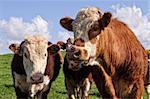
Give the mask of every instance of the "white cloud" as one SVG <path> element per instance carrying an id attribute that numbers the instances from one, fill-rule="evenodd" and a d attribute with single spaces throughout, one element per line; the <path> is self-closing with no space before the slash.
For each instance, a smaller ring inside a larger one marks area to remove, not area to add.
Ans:
<path id="1" fill-rule="evenodd" d="M 58 38 L 65 42 L 67 42 L 65 41 L 69 38 L 73 38 L 73 33 L 68 32 L 64 31 L 59 31 L 58 34 Z"/>
<path id="2" fill-rule="evenodd" d="M 40 34 L 44 35 L 49 38 L 51 38 L 51 35 L 49 33 L 48 24 L 49 23 L 42 18 L 43 17 L 37 16 L 32 20 L 30 21 L 32 22 L 26 22 L 22 19 L 24 18 L 12 17 L 7 21 L 8 20 L 0 20 L 0 36 L 1 34 L 0 39 L 1 39 L 0 44 L 0 53 L 3 53 L 4 49 L 8 49 L 8 46 L 7 47 L 6 44 L 8 45 L 13 42 L 13 41 L 16 42 L 20 42 L 27 36 L 35 34 Z M 5 46 L 3 46 L 4 44 Z"/>
<path id="3" fill-rule="evenodd" d="M 143 15 L 141 8 L 135 7 L 137 6 L 127 7 L 121 7 L 118 5 L 114 6 L 111 7 L 115 10 L 114 17 L 118 17 L 116 18 L 126 23 L 133 31 L 138 38 L 145 48 L 149 48 L 150 50 L 150 21 L 149 21 L 147 16 L 145 15 Z"/>

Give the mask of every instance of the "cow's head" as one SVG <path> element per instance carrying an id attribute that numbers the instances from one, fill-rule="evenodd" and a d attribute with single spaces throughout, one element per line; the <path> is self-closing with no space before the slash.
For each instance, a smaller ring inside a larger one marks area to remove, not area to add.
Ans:
<path id="1" fill-rule="evenodd" d="M 27 82 L 31 84 L 29 89 L 31 97 L 35 97 L 33 96 L 39 91 L 43 89 L 46 84 L 47 86 L 49 82 L 52 78 L 54 70 L 54 66 L 53 66 L 55 61 L 55 57 L 57 53 L 61 54 L 59 46 L 57 44 L 53 44 L 50 42 L 49 41 L 47 45 L 47 40 L 44 39 L 46 38 L 35 40 L 33 42 L 33 37 L 31 42 L 29 39 L 24 40 L 21 44 L 16 44 L 14 43 L 9 46 L 9 49 L 16 54 L 22 57 L 23 61 L 25 61 L 23 65 L 24 68 L 27 75 L 28 82 L 27 80 Z M 41 49 L 38 48 L 42 48 L 43 49 Z M 38 37 L 41 38 L 43 37 Z M 38 50 L 36 49 L 40 49 L 39 50 Z M 40 62 L 42 63 L 37 63 Z M 32 55 L 33 54 L 35 55 Z M 34 59 L 35 58 L 37 59 Z M 44 62 L 41 62 L 42 61 Z M 29 63 L 26 63 L 27 62 Z M 35 65 L 36 64 L 38 65 Z"/>
<path id="2" fill-rule="evenodd" d="M 33 35 L 35 36 L 31 36 L 25 39 L 20 45 L 18 53 L 21 57 L 22 55 L 23 60 L 23 64 L 27 77 L 27 82 L 32 83 L 38 83 L 43 82 L 43 78 L 45 70 L 47 63 L 47 57 L 48 55 L 47 50 L 48 44 L 47 44 L 48 42 L 46 38 L 40 35 Z M 11 44 L 9 48 L 13 51 L 12 49 L 15 48 L 17 49 L 17 46 L 15 44 Z"/>
<path id="3" fill-rule="evenodd" d="M 73 49 L 72 53 L 75 59 L 80 60 L 89 61 L 90 59 L 91 58 L 96 57 L 98 53 L 98 46 L 99 34 L 103 33 L 102 32 L 108 25 L 110 23 L 112 14 L 108 12 L 107 13 L 103 13 L 100 9 L 93 7 L 89 8 L 84 8 L 80 10 L 75 19 L 73 19 L 69 17 L 65 17 L 60 20 L 60 24 L 66 29 L 74 32 L 74 42 L 70 47 L 69 49 Z"/>
<path id="4" fill-rule="evenodd" d="M 81 60 L 76 60 L 76 58 L 74 58 L 74 53 L 73 53 L 75 49 L 73 47 L 69 47 L 72 46 L 72 45 L 74 41 L 74 39 L 70 38 L 67 40 L 67 43 L 65 43 L 62 41 L 58 41 L 57 44 L 60 48 L 64 50 L 65 48 L 66 50 L 66 57 L 65 55 L 66 59 L 65 62 L 66 60 L 68 64 L 68 68 L 72 70 L 73 71 L 77 71 L 82 67 Z"/>

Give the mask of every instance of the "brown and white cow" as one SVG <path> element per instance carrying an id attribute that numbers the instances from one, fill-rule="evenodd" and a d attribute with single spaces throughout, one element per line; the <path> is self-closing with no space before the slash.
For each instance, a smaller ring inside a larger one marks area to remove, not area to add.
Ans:
<path id="1" fill-rule="evenodd" d="M 80 62 L 87 66 L 92 66 L 93 68 L 91 69 L 93 78 L 99 91 L 103 98 L 110 98 L 114 99 L 121 98 L 140 99 L 143 93 L 144 89 L 144 79 L 147 72 L 147 56 L 144 49 L 141 44 L 136 37 L 132 30 L 124 23 L 114 18 L 112 18 L 112 14 L 109 12 L 104 13 L 98 8 L 94 7 L 91 7 L 87 8 L 82 8 L 78 13 L 75 19 L 73 19 L 70 17 L 65 17 L 60 20 L 60 24 L 66 29 L 74 32 L 75 42 L 74 40 L 74 45 L 70 46 L 69 50 L 70 49 L 74 49 L 74 51 L 70 54 L 74 59 L 74 61 L 82 61 Z"/>
<path id="2" fill-rule="evenodd" d="M 70 48 L 68 47 L 71 43 L 71 38 L 70 40 L 69 38 L 67 43 L 61 42 L 61 41 L 57 43 L 58 45 L 62 47 L 62 49 L 67 49 L 66 50 L 66 54 L 64 60 L 63 68 L 63 72 L 65 77 L 65 84 L 68 96 L 68 98 L 66 99 L 88 99 L 89 93 L 92 83 L 92 76 L 90 71 L 90 67 L 88 68 L 79 64 L 77 63 L 79 62 L 74 62 L 71 58 L 68 51 L 69 51 L 71 50 L 65 48 Z M 79 66 L 82 67 L 80 70 Z"/>
<path id="3" fill-rule="evenodd" d="M 46 38 L 38 35 L 34 35 L 27 38 L 19 45 L 15 44 L 12 44 L 8 47 L 15 53 L 11 64 L 12 73 L 16 95 L 17 99 L 37 98 L 38 99 L 47 99 L 47 96 L 49 92 L 51 85 L 51 84 L 57 77 L 60 69 L 61 61 L 61 56 L 59 52 L 59 46 L 55 45 L 57 44 L 52 44 L 48 46 L 48 42 Z"/>

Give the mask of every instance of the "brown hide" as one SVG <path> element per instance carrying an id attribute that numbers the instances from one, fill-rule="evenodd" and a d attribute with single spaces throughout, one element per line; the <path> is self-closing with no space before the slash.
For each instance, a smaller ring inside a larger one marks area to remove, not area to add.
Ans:
<path id="1" fill-rule="evenodd" d="M 145 73 L 147 66 L 146 67 L 147 60 L 147 56 L 142 46 L 135 36 L 133 32 L 123 23 L 115 19 L 112 19 L 110 23 L 99 35 L 99 41 L 96 42 L 99 42 L 99 48 L 97 52 L 98 52 L 99 58 L 101 58 L 103 61 L 104 68 L 106 68 L 106 70 L 109 70 L 108 74 L 112 76 L 116 75 L 121 77 L 122 78 L 126 79 L 124 80 L 128 80 L 131 82 L 135 81 L 137 79 L 141 76 L 145 75 Z"/>
<path id="2" fill-rule="evenodd" d="M 61 61 L 61 57 L 59 53 L 57 53 L 53 55 L 48 55 L 48 59 L 46 68 L 45 75 L 48 75 L 51 81 L 54 81 L 57 77 L 59 73 L 59 71 L 61 67 L 62 62 Z"/>
<path id="3" fill-rule="evenodd" d="M 128 27 L 128 26 L 121 22 L 116 19 L 112 19 L 107 27 L 104 28 L 98 36 L 99 36 L 99 41 L 95 41 L 99 43 L 97 43 L 97 54 L 98 58 L 102 59 L 102 63 L 101 63 L 103 67 L 107 73 L 112 79 L 115 89 L 116 93 L 119 98 L 123 97 L 130 98 L 134 98 L 139 99 L 143 92 L 144 86 L 143 87 L 144 84 L 143 79 L 146 73 L 145 71 L 147 71 L 147 64 L 146 66 L 147 60 L 147 56 L 144 49 L 140 43 L 137 39 L 134 34 Z M 93 70 L 93 75 L 95 75 L 95 81 L 99 90 L 103 95 L 103 97 L 111 98 L 105 93 L 108 93 L 106 89 L 104 87 L 106 82 L 103 79 L 103 77 L 97 77 L 104 74 L 100 73 L 102 71 L 98 71 L 94 69 Z"/>

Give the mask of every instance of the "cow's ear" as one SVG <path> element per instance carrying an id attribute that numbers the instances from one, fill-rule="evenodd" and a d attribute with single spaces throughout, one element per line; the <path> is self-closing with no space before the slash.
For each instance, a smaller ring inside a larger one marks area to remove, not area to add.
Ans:
<path id="1" fill-rule="evenodd" d="M 100 28 L 104 28 L 108 26 L 107 25 L 110 23 L 112 15 L 110 12 L 108 12 L 104 13 L 104 14 L 100 20 L 99 21 Z"/>
<path id="2" fill-rule="evenodd" d="M 73 31 L 72 22 L 75 20 L 69 17 L 65 17 L 61 19 L 60 18 L 60 23 L 62 27 L 63 27 L 69 31 Z"/>
<path id="3" fill-rule="evenodd" d="M 66 43 L 65 43 L 62 41 L 58 41 L 57 44 L 60 48 L 64 50 L 65 48 L 66 50 Z"/>
<path id="4" fill-rule="evenodd" d="M 51 46 L 47 48 L 48 53 L 52 54 L 56 54 L 60 49 L 60 47 L 56 44 L 52 44 Z"/>
<path id="5" fill-rule="evenodd" d="M 19 44 L 11 44 L 9 47 L 9 49 L 13 52 L 15 53 L 13 54 L 19 54 L 20 46 Z"/>
<path id="6" fill-rule="evenodd" d="M 50 47 L 52 43 L 49 41 L 48 42 L 48 47 Z"/>

